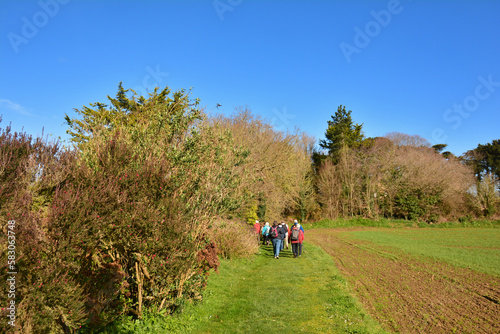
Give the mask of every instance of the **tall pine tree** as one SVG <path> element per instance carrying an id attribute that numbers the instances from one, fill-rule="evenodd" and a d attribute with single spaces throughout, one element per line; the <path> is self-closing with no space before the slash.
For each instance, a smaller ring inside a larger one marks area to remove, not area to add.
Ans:
<path id="1" fill-rule="evenodd" d="M 330 156 L 336 164 L 340 150 L 344 145 L 348 147 L 359 147 L 364 140 L 364 136 L 362 132 L 362 124 L 355 124 L 351 116 L 352 110 L 346 111 L 345 106 L 340 105 L 332 119 L 328 121 L 328 127 L 325 133 L 326 139 L 320 140 L 319 144 L 323 149 L 327 149 Z"/>

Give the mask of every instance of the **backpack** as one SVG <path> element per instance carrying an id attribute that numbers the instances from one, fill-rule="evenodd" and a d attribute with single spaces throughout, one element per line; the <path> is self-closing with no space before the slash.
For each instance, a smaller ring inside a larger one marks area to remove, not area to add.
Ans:
<path id="1" fill-rule="evenodd" d="M 293 228 L 291 232 L 291 240 L 293 241 L 297 241 L 299 240 L 300 230 L 295 228 Z"/>
<path id="2" fill-rule="evenodd" d="M 278 232 L 277 227 L 272 227 L 271 226 L 269 235 L 273 238 L 277 238 L 278 236 Z"/>

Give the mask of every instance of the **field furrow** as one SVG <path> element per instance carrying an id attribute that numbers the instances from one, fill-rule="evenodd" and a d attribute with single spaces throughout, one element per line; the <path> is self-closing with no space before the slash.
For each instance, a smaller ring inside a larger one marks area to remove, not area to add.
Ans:
<path id="1" fill-rule="evenodd" d="M 405 333 L 500 333 L 500 306 L 498 302 L 500 294 L 500 279 L 496 276 L 486 274 L 466 268 L 456 267 L 445 262 L 422 256 L 418 256 L 393 248 L 366 241 L 348 237 L 340 230 L 310 230 L 307 235 L 310 241 L 320 246 L 333 257 L 335 263 L 354 289 L 357 296 L 371 314 L 388 330 Z"/>

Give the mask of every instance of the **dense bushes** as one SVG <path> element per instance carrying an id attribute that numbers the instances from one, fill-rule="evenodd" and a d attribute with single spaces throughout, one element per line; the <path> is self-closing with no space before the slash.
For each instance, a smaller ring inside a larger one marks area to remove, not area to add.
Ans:
<path id="1" fill-rule="evenodd" d="M 68 120 L 79 148 L 70 152 L 22 134 L 11 134 L 8 130 L 1 133 L 1 181 L 2 201 L 0 211 L 2 220 L 15 219 L 17 224 L 19 280 L 16 293 L 17 311 L 16 329 L 25 332 L 48 332 L 71 331 L 80 327 L 97 328 L 115 319 L 122 314 L 134 313 L 139 317 L 144 307 L 153 306 L 173 312 L 189 299 L 199 299 L 209 270 L 219 267 L 218 248 L 207 231 L 214 218 L 236 209 L 244 197 L 239 194 L 237 171 L 246 156 L 231 144 L 231 137 L 201 123 L 202 115 L 183 91 L 169 95 L 170 91 L 154 92 L 149 98 L 127 99 L 121 86 L 117 98 L 111 100 L 114 107 L 106 111 L 102 104 L 96 104 L 97 110 L 83 108 L 83 120 Z M 2 273 L 6 272 L 6 240 L 2 244 Z M 14 328 L 6 325 L 7 317 L 2 316 L 2 329 Z"/>
<path id="2" fill-rule="evenodd" d="M 230 132 L 233 138 L 235 146 L 244 149 L 248 154 L 244 168 L 239 175 L 242 182 L 242 189 L 248 195 L 249 200 L 240 215 L 247 217 L 254 217 L 258 215 L 258 219 L 271 221 L 279 219 L 289 213 L 307 218 L 316 208 L 315 194 L 313 190 L 313 179 L 311 162 L 310 158 L 314 144 L 313 139 L 306 134 L 299 131 L 292 133 L 285 133 L 274 130 L 272 125 L 259 117 L 253 115 L 247 110 L 240 110 L 230 117 L 218 115 L 210 120 L 212 124 L 217 124 L 221 130 Z"/>
<path id="3" fill-rule="evenodd" d="M 379 139 L 367 147 L 356 150 L 345 147 L 341 150 L 339 162 L 335 165 L 327 160 L 319 172 L 318 183 L 319 197 L 328 217 L 333 218 L 341 216 L 360 215 L 367 217 L 376 217 L 380 216 L 407 219 L 419 219 L 431 222 L 444 218 L 460 217 L 470 211 L 467 206 L 468 191 L 474 185 L 474 178 L 471 170 L 454 158 L 446 159 L 428 147 L 400 146 L 387 139 Z"/>
<path id="4" fill-rule="evenodd" d="M 7 310 L 2 308 L 0 326 L 1 332 L 14 331 L 24 333 L 38 332 L 42 333 L 56 332 L 66 328 L 77 328 L 85 320 L 83 290 L 65 268 L 59 266 L 60 260 L 53 255 L 51 239 L 47 232 L 48 221 L 46 217 L 52 197 L 60 183 L 64 180 L 74 161 L 74 153 L 63 150 L 57 143 L 48 143 L 40 138 L 34 138 L 22 133 L 12 133 L 8 127 L 0 130 L 0 216 L 3 233 L 0 248 L 1 253 L 0 278 L 3 282 L 12 277 L 7 272 L 15 272 L 15 298 L 8 298 L 15 301 L 16 310 L 15 327 L 7 324 Z M 7 248 L 7 223 L 10 219 L 16 222 L 12 231 L 15 235 L 15 253 L 8 253 Z M 7 268 L 7 255 L 15 256 L 15 268 Z"/>
<path id="5" fill-rule="evenodd" d="M 156 90 L 147 97 L 128 96 L 120 84 L 116 99 L 110 98 L 110 105 L 96 103 L 77 111 L 81 119 L 66 118 L 75 147 L 72 151 L 22 134 L 11 134 L 8 128 L 1 133 L 0 162 L 0 218 L 5 222 L 14 218 L 17 224 L 19 279 L 16 296 L 17 310 L 16 330 L 23 332 L 70 332 L 80 329 L 95 330 L 119 317 L 132 314 L 139 318 L 145 309 L 170 312 L 180 309 L 186 300 L 199 299 L 209 271 L 218 269 L 220 257 L 229 258 L 252 255 L 259 246 L 256 237 L 245 223 L 237 223 L 227 217 L 256 217 L 257 198 L 262 198 L 268 215 L 280 216 L 283 212 L 297 208 L 309 169 L 305 145 L 298 142 L 301 137 L 276 133 L 265 123 L 260 132 L 273 153 L 257 154 L 251 143 L 240 142 L 242 132 L 222 121 L 208 120 L 185 91 Z M 7 242 L 2 242 L 2 270 L 6 273 Z M 235 122 L 245 130 L 257 122 L 239 119 Z M 2 329 L 14 329 L 7 325 L 3 309 Z M 280 191 L 273 196 L 273 187 Z"/>
<path id="6" fill-rule="evenodd" d="M 81 162 L 71 173 L 66 183 L 56 194 L 50 219 L 53 223 L 51 233 L 58 236 L 56 252 L 74 269 L 75 276 L 84 278 L 80 283 L 88 296 L 87 309 L 91 311 L 90 324 L 99 326 L 130 310 L 140 316 L 143 308 L 153 306 L 174 311 L 187 299 L 199 299 L 208 271 L 218 267 L 217 246 L 209 237 L 208 228 L 215 217 L 235 208 L 239 204 L 238 177 L 235 172 L 244 157 L 237 148 L 231 147 L 230 136 L 215 134 L 214 130 L 199 121 L 203 118 L 199 111 L 189 105 L 183 92 L 170 99 L 168 90 L 152 93 L 148 100 L 139 100 L 139 107 L 134 99 L 127 99 L 122 96 L 117 109 L 131 111 L 114 118 L 112 126 L 103 128 L 96 127 L 92 137 L 80 142 Z M 180 100 L 186 104 L 180 109 Z M 135 122 L 129 120 L 134 116 Z"/>

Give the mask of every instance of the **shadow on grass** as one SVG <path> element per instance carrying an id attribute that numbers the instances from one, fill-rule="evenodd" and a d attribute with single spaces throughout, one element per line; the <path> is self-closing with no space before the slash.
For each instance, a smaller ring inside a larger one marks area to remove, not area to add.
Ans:
<path id="1" fill-rule="evenodd" d="M 273 246 L 271 244 L 269 245 L 261 245 L 260 247 L 260 251 L 263 256 L 275 259 L 274 258 Z M 291 246 L 289 244 L 289 249 L 284 248 L 281 252 L 280 250 L 279 257 L 282 258 L 293 258 L 293 254 L 291 250 Z"/>

